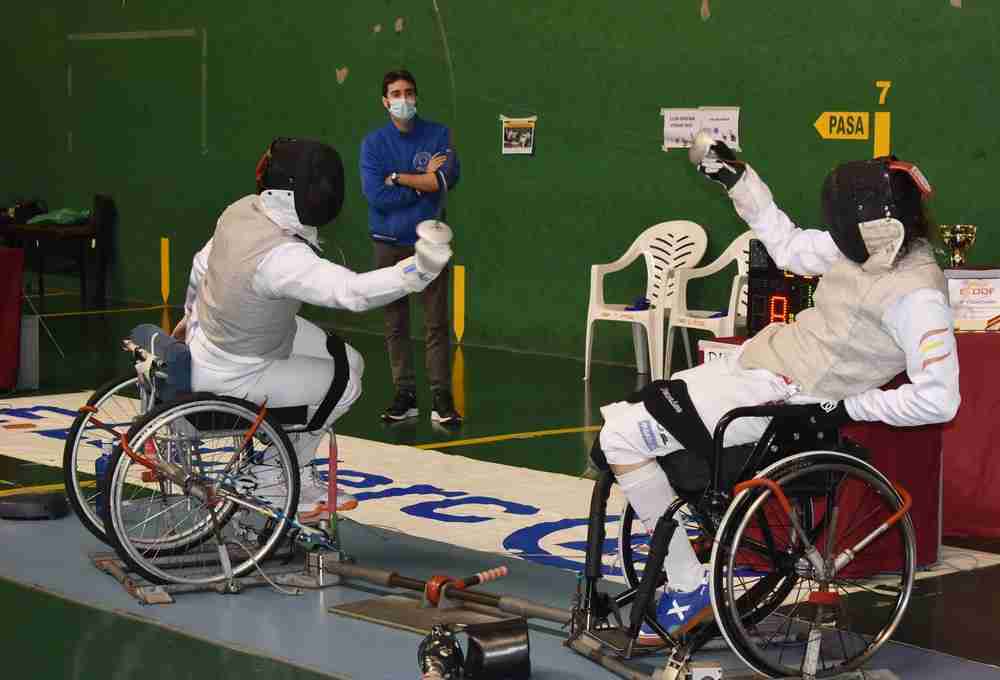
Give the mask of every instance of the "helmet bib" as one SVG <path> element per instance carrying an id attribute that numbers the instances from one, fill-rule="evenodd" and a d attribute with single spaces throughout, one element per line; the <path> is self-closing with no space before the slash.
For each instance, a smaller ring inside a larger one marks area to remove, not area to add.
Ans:
<path id="1" fill-rule="evenodd" d="M 257 194 L 268 189 L 290 191 L 294 194 L 295 209 L 300 222 L 304 225 L 317 227 L 324 226 L 334 220 L 341 211 L 344 198 L 344 170 L 342 161 L 338 153 L 333 147 L 317 141 L 291 138 L 276 138 L 259 161 L 256 168 Z"/>
<path id="2" fill-rule="evenodd" d="M 874 159 L 847 162 L 838 166 L 829 174 L 824 182 L 821 195 L 824 221 L 828 224 L 833 240 L 844 255 L 858 264 L 864 263 L 870 257 L 858 224 L 891 217 L 899 220 L 907 228 L 920 218 L 923 198 L 932 192 L 930 185 L 916 166 L 890 157 L 881 157 Z"/>

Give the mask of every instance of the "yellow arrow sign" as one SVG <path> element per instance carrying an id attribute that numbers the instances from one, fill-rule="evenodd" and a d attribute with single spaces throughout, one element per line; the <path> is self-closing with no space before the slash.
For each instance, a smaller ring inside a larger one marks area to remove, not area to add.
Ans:
<path id="1" fill-rule="evenodd" d="M 823 112 L 814 123 L 815 128 L 823 139 L 850 140 L 868 140 L 870 130 L 870 112 Z"/>

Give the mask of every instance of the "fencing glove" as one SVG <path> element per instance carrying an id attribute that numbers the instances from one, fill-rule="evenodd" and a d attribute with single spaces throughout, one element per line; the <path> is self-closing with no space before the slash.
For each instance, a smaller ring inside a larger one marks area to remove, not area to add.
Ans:
<path id="1" fill-rule="evenodd" d="M 399 264 L 403 271 L 405 287 L 412 292 L 422 291 L 436 278 L 445 267 L 452 256 L 452 251 L 449 244 L 452 238 L 452 231 L 448 225 L 438 220 L 426 220 L 417 225 L 417 239 L 414 256 L 402 260 Z"/>
<path id="2" fill-rule="evenodd" d="M 822 430 L 831 429 L 837 429 L 854 421 L 847 411 L 844 401 L 825 401 L 810 406 L 809 418 L 810 422 L 815 424 L 817 428 Z"/>
<path id="3" fill-rule="evenodd" d="M 701 131 L 695 137 L 689 152 L 689 158 L 696 166 L 699 172 L 722 185 L 727 191 L 732 189 L 745 171 L 745 163 L 736 159 L 736 155 L 731 148 L 722 141 L 714 140 L 706 131 Z"/>

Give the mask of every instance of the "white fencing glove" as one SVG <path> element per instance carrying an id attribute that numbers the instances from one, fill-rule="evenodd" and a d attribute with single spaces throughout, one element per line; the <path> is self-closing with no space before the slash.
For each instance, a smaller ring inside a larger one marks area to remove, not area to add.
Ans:
<path id="1" fill-rule="evenodd" d="M 745 163 L 736 159 L 736 155 L 731 148 L 722 141 L 715 140 L 703 129 L 695 137 L 689 152 L 689 159 L 697 168 L 700 173 L 717 182 L 730 191 L 743 174 L 745 170 Z"/>
<path id="2" fill-rule="evenodd" d="M 452 250 L 449 245 L 452 238 L 452 231 L 448 225 L 438 220 L 424 220 L 416 228 L 418 239 L 415 245 L 415 255 L 398 263 L 404 273 L 404 283 L 411 292 L 423 291 L 443 270 L 452 256 Z"/>

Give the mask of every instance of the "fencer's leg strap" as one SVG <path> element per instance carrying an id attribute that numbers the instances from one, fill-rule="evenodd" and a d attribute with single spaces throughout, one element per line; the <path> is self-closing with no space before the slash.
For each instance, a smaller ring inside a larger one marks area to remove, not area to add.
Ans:
<path id="1" fill-rule="evenodd" d="M 590 453 L 590 459 L 598 470 L 605 471 L 610 469 L 610 467 L 605 454 L 601 446 L 600 439 L 600 433 L 598 433 L 594 440 Z"/>
<path id="2" fill-rule="evenodd" d="M 690 398 L 686 384 L 681 380 L 662 380 L 652 382 L 638 394 L 647 410 L 685 449 L 696 452 L 705 456 L 710 456 L 713 449 L 713 440 Z"/>
<path id="3" fill-rule="evenodd" d="M 633 639 L 637 637 L 643 617 L 647 615 L 656 620 L 654 598 L 656 589 L 659 584 L 659 575 L 672 543 L 673 536 L 678 533 L 678 522 L 671 516 L 664 514 L 657 520 L 649 545 L 649 551 L 630 617 L 629 637 Z"/>
<path id="4" fill-rule="evenodd" d="M 347 356 L 345 341 L 337 335 L 331 334 L 327 338 L 327 349 L 334 362 L 334 370 L 332 382 L 330 387 L 308 425 L 308 431 L 314 431 L 323 428 L 329 416 L 342 397 L 347 387 L 350 376 L 350 367 Z"/>

